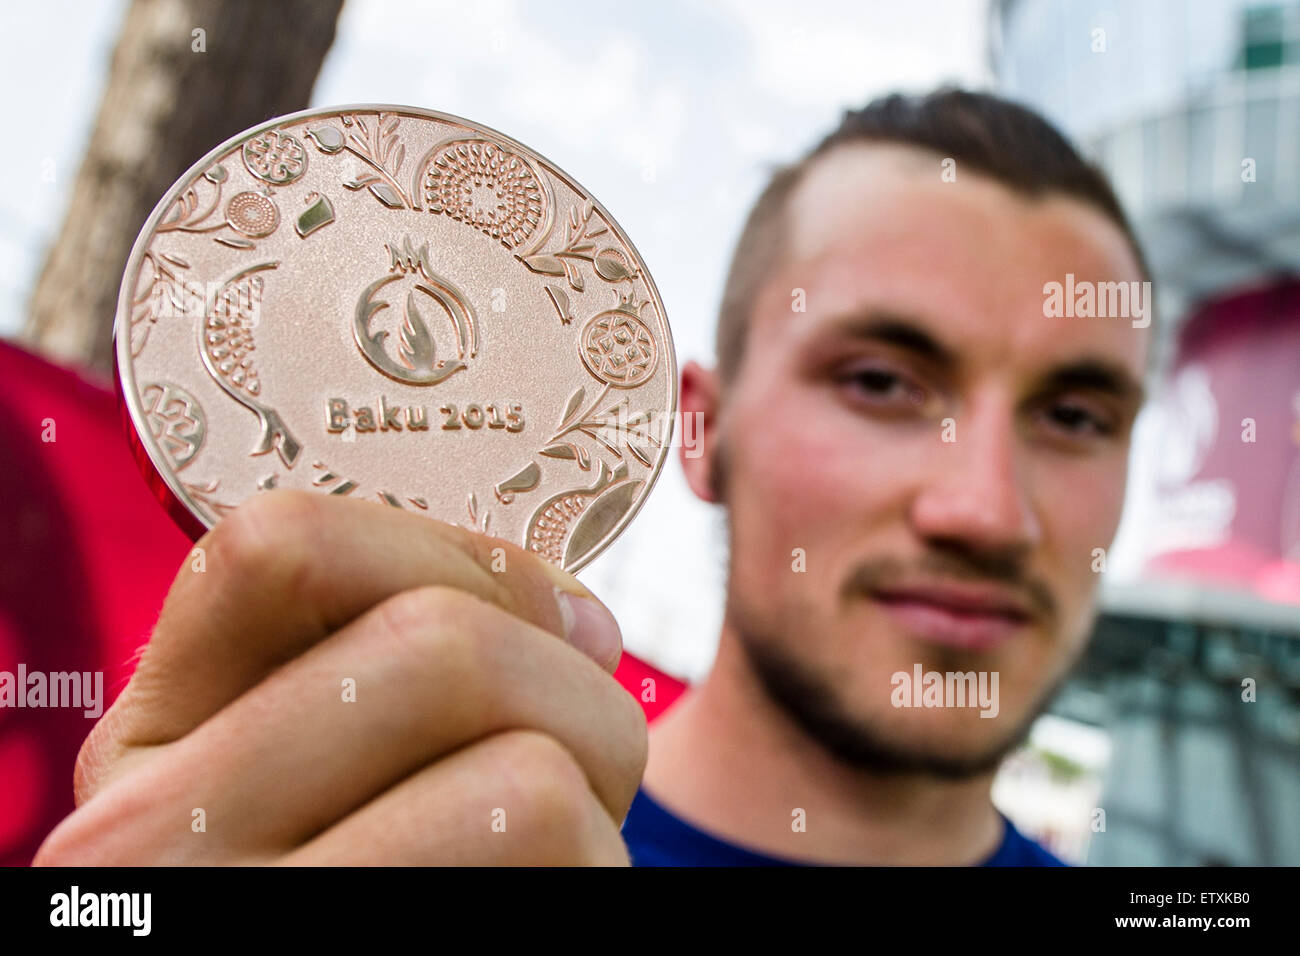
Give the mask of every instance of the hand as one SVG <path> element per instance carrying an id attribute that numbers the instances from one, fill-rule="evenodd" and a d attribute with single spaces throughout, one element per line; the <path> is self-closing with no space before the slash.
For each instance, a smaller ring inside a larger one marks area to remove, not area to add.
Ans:
<path id="1" fill-rule="evenodd" d="M 378 504 L 296 491 L 270 491 L 249 499 L 200 540 L 204 571 L 188 557 L 172 584 L 155 630 L 131 681 L 86 739 L 73 775 L 77 809 L 50 834 L 36 856 L 35 865 L 244 864 L 627 864 L 619 829 L 646 766 L 646 726 L 639 704 L 610 677 L 622 650 L 615 620 L 576 579 L 515 545 Z"/>

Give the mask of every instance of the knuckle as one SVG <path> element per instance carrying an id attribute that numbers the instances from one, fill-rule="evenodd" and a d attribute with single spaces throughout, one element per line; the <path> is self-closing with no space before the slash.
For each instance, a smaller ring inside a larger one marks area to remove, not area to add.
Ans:
<path id="1" fill-rule="evenodd" d="M 466 530 L 459 526 L 438 522 L 445 540 L 467 557 L 472 566 L 476 568 L 485 592 L 493 602 L 515 614 L 529 608 L 529 592 L 544 585 L 547 592 L 557 586 L 570 590 L 576 579 L 539 555 L 503 538 Z M 503 556 L 510 573 L 499 573 L 499 555 Z"/>
<path id="2" fill-rule="evenodd" d="M 432 585 L 404 591 L 382 602 L 375 609 L 379 641 L 395 648 L 394 660 L 435 669 L 445 681 L 457 687 L 460 697 L 482 705 L 493 695 L 490 668 L 480 645 L 491 640 L 489 629 L 481 625 L 481 618 L 486 613 L 484 602 L 465 592 L 451 587 Z"/>
<path id="3" fill-rule="evenodd" d="M 554 737 L 539 731 L 514 731 L 501 735 L 504 739 L 497 753 L 499 776 L 507 781 L 509 798 L 515 807 L 515 816 L 526 833 L 542 836 L 570 850 L 577 848 L 584 839 L 594 798 L 584 772 L 572 754 Z"/>
<path id="4" fill-rule="evenodd" d="M 480 621 L 485 612 L 484 602 L 457 588 L 437 585 L 429 585 L 401 592 L 382 602 L 376 609 L 380 629 L 385 639 L 404 645 L 414 644 L 441 666 L 471 667 L 474 657 L 470 652 L 472 641 L 484 629 Z"/>
<path id="5" fill-rule="evenodd" d="M 507 567 L 516 568 L 521 566 L 519 562 L 528 554 L 509 542 L 482 534 L 469 531 L 458 526 L 442 522 L 435 522 L 444 541 L 467 560 L 469 567 L 473 568 L 478 581 L 490 601 L 512 612 L 518 611 L 519 602 L 513 586 L 517 575 L 496 573 L 493 569 L 497 562 L 496 552 L 499 547 L 505 550 Z"/>
<path id="6" fill-rule="evenodd" d="M 532 789 L 546 791 L 547 796 L 563 799 L 587 790 L 585 775 L 574 757 L 563 744 L 550 734 L 537 730 L 514 730 L 501 735 L 508 741 L 502 758 L 514 773 L 531 783 L 539 782 L 543 787 Z"/>
<path id="7" fill-rule="evenodd" d="M 403 591 L 383 601 L 378 607 L 381 620 L 386 630 L 395 635 L 403 636 L 431 632 L 430 622 L 451 625 L 451 629 L 459 629 L 471 620 L 479 602 L 467 593 L 455 588 L 437 585 L 428 585 Z"/>
<path id="8" fill-rule="evenodd" d="M 249 498 L 223 519 L 207 536 L 210 565 L 219 572 L 227 572 L 243 579 L 261 582 L 271 573 L 279 580 L 309 566 L 313 550 L 311 542 L 312 533 L 324 518 L 321 496 L 300 490 L 278 489 Z"/>

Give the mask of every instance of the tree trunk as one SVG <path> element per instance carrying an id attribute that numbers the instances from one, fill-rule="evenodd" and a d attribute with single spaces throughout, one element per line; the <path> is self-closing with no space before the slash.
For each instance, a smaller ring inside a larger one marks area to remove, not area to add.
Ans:
<path id="1" fill-rule="evenodd" d="M 129 252 L 144 221 L 167 189 L 192 163 L 228 137 L 271 117 L 305 108 L 322 61 L 331 45 L 343 0 L 229 0 L 133 0 L 124 20 L 88 149 L 74 183 L 67 215 L 45 261 L 30 302 L 23 338 L 51 357 L 109 372 L 112 361 L 111 337 L 118 293 Z"/>

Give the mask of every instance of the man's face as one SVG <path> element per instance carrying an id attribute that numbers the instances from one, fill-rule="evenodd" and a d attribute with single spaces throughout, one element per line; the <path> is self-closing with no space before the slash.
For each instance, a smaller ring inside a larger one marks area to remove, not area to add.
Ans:
<path id="1" fill-rule="evenodd" d="M 785 252 L 759 291 L 740 371 L 721 404 L 712 459 L 729 512 L 730 562 L 728 618 L 769 691 L 807 728 L 847 759 L 864 766 L 924 769 L 955 775 L 989 768 L 1020 736 L 1083 649 L 1093 619 L 1098 549 L 1109 548 L 1121 515 L 1131 428 L 1139 403 L 1148 334 L 1126 318 L 1045 318 L 1044 283 L 1141 281 L 1140 269 L 1119 228 L 1092 206 L 1055 194 L 1034 200 L 959 167 L 956 182 L 941 181 L 941 157 L 898 145 L 840 146 L 815 163 L 790 200 Z M 921 671 L 997 673 L 997 717 L 980 717 L 981 707 L 896 707 L 896 672 L 912 673 Z"/>

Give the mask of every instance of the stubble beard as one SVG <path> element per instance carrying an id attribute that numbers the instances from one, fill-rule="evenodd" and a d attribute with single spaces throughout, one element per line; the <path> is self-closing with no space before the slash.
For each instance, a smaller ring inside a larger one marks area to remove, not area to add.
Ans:
<path id="1" fill-rule="evenodd" d="M 827 670 L 805 661 L 786 648 L 798 645 L 791 635 L 768 632 L 732 588 L 732 557 L 736 548 L 727 506 L 729 451 L 725 439 L 718 443 L 709 477 L 712 494 L 720 506 L 726 566 L 728 606 L 725 613 L 750 671 L 766 698 L 796 727 L 836 761 L 850 769 L 878 776 L 920 776 L 949 781 L 962 781 L 990 773 L 1027 739 L 1035 721 L 1045 712 L 1071 674 L 1078 657 L 1070 662 L 1010 731 L 980 751 L 958 754 L 947 753 L 920 745 L 900 743 L 880 722 L 855 714 L 842 697 Z"/>
<path id="2" fill-rule="evenodd" d="M 1026 740 L 1035 720 L 1046 710 L 1068 677 L 1069 670 L 1049 687 L 1010 731 L 980 750 L 954 754 L 922 744 L 899 742 L 898 735 L 877 721 L 853 712 L 831 679 L 830 674 L 787 651 L 780 635 L 764 635 L 752 628 L 737 625 L 733 617 L 733 627 L 751 674 L 769 701 L 804 734 L 840 764 L 851 769 L 878 776 L 922 776 L 951 781 L 966 780 L 992 772 Z"/>

